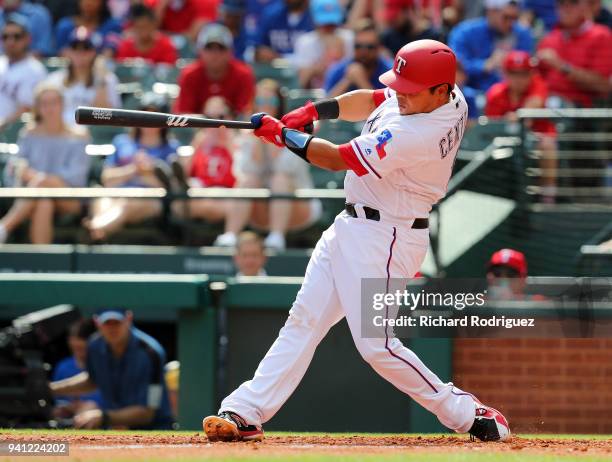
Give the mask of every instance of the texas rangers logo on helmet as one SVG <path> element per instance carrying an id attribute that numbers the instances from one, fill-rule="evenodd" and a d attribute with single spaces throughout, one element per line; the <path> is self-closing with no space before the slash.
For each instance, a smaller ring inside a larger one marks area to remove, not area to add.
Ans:
<path id="1" fill-rule="evenodd" d="M 166 124 L 170 127 L 184 127 L 188 125 L 188 118 L 184 116 L 168 116 Z"/>
<path id="2" fill-rule="evenodd" d="M 400 56 L 397 57 L 396 65 L 395 69 L 398 74 L 402 74 L 401 73 L 402 68 L 406 65 L 406 60 Z"/>

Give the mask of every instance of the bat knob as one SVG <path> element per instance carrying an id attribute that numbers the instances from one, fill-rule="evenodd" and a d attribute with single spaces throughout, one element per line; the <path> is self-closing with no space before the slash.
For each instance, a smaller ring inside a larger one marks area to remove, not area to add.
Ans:
<path id="1" fill-rule="evenodd" d="M 251 122 L 253 126 L 253 129 L 257 129 L 261 127 L 261 122 L 263 117 L 267 115 L 269 115 L 263 112 L 258 113 L 254 114 L 251 117 Z"/>

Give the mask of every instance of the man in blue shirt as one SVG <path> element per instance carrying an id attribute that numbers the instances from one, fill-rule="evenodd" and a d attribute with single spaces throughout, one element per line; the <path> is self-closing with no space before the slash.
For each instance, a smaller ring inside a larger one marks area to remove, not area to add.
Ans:
<path id="1" fill-rule="evenodd" d="M 84 371 L 86 364 L 87 346 L 89 337 L 96 331 L 95 326 L 92 319 L 84 318 L 72 324 L 68 330 L 68 345 L 72 354 L 58 362 L 54 368 L 52 376 L 53 381 L 58 381 L 72 377 Z M 98 408 L 102 407 L 102 399 L 98 389 L 92 393 L 88 393 L 77 396 L 68 397 L 56 396 L 54 412 L 55 416 L 63 416 L 70 417 L 84 409 Z"/>
<path id="2" fill-rule="evenodd" d="M 31 36 L 31 51 L 38 56 L 49 56 L 53 53 L 52 26 L 51 15 L 45 6 L 19 0 L 4 0 L 0 9 L 0 29 L 4 28 L 5 17 L 10 14 L 17 13 L 28 19 L 29 29 Z"/>
<path id="3" fill-rule="evenodd" d="M 76 428 L 100 428 L 127 427 L 131 429 L 170 429 L 172 425 L 172 416 L 164 376 L 165 351 L 157 341 L 132 325 L 132 312 L 110 307 L 102 311 L 94 318 L 99 332 L 93 336 L 88 345 L 86 371 L 74 377 L 57 382 L 52 382 L 50 386 L 54 396 L 69 395 L 86 392 L 98 387 L 103 399 L 103 408 L 90 410 L 75 415 L 74 422 Z"/>
<path id="4" fill-rule="evenodd" d="M 255 60 L 259 62 L 270 62 L 274 59 L 281 57 L 291 60 L 297 38 L 302 34 L 313 30 L 314 26 L 306 0 L 285 0 L 284 3 L 273 4 L 263 12 L 260 18 L 260 25 L 259 34 L 256 39 Z"/>
<path id="5" fill-rule="evenodd" d="M 380 45 L 380 39 L 373 23 L 366 21 L 355 30 L 354 57 L 341 61 L 328 69 L 325 78 L 325 90 L 329 97 L 333 97 L 357 89 L 374 89 L 385 88 L 378 78 L 381 74 L 391 69 L 393 62 L 384 56 Z"/>
<path id="6" fill-rule="evenodd" d="M 457 58 L 462 64 L 468 76 L 467 85 L 479 91 L 484 92 L 491 86 L 501 80 L 501 66 L 507 53 L 512 50 L 520 50 L 532 53 L 534 44 L 532 36 L 530 31 L 518 23 L 520 10 L 517 0 L 485 0 L 486 17 L 479 18 L 463 21 L 452 30 L 449 36 L 449 46 L 455 51 Z"/>

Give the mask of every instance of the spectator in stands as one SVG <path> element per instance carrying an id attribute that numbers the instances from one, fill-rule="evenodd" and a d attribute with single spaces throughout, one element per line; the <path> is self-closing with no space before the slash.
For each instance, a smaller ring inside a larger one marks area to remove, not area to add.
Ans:
<path id="1" fill-rule="evenodd" d="M 178 79 L 180 91 L 173 110 L 178 113 L 184 113 L 201 114 L 208 98 L 215 96 L 221 96 L 227 100 L 233 112 L 237 114 L 251 115 L 252 102 L 255 91 L 255 79 L 252 71 L 249 66 L 233 57 L 232 52 L 233 40 L 230 32 L 225 26 L 218 24 L 210 24 L 203 28 L 198 37 L 197 44 L 199 51 L 199 59 L 184 68 Z"/>
<path id="2" fill-rule="evenodd" d="M 57 24 L 58 21 L 65 17 L 72 16 L 78 14 L 78 4 L 79 0 L 44 0 L 44 4 L 49 11 L 52 17 L 52 24 Z M 109 0 L 109 2 L 113 2 L 115 0 Z"/>
<path id="3" fill-rule="evenodd" d="M 522 252 L 512 249 L 507 248 L 496 251 L 491 257 L 487 265 L 487 271 L 486 276 L 488 284 L 487 299 L 494 301 L 504 300 L 523 301 L 543 301 L 547 298 L 538 294 L 526 294 L 527 278 L 527 263 L 525 255 Z"/>
<path id="4" fill-rule="evenodd" d="M 253 46 L 257 39 L 259 33 L 261 21 L 261 18 L 265 11 L 274 5 L 282 4 L 283 0 L 246 0 L 246 12 L 244 20 L 244 26 L 246 31 L 248 43 Z M 254 49 L 252 49 L 252 54 L 245 60 L 248 62 L 253 62 L 255 57 L 254 53 Z"/>
<path id="5" fill-rule="evenodd" d="M 590 17 L 595 23 L 600 24 L 612 29 L 612 14 L 607 7 L 603 4 L 602 0 L 588 0 L 587 4 L 590 13 Z"/>
<path id="6" fill-rule="evenodd" d="M 170 429 L 172 425 L 172 416 L 164 376 L 165 352 L 161 345 L 153 338 L 133 326 L 133 317 L 132 312 L 117 308 L 107 308 L 99 312 L 94 318 L 98 331 L 89 342 L 87 352 L 87 364 L 86 371 L 74 377 L 50 383 L 53 395 L 75 395 L 98 388 L 103 398 L 103 408 L 84 411 L 74 416 L 75 427 L 88 429 L 105 428 L 156 429 Z"/>
<path id="7" fill-rule="evenodd" d="M 224 127 L 217 128 L 203 128 L 195 136 L 192 142 L 194 152 L 192 156 L 179 158 L 182 162 L 178 160 L 172 161 L 172 169 L 179 184 L 185 190 L 191 187 L 219 187 L 232 188 L 236 181 L 232 171 L 233 155 L 237 142 L 237 134 L 235 130 Z M 172 205 L 172 212 L 177 216 L 182 217 L 187 216 L 213 222 L 218 222 L 224 219 L 226 214 L 224 204 L 214 199 L 192 199 L 188 201 L 175 201 Z M 226 101 L 222 97 L 216 96 L 208 99 L 204 108 L 204 113 L 207 118 L 226 120 L 232 118 L 232 112 Z M 167 189 L 171 182 L 161 177 Z M 163 170 L 159 169 L 155 173 L 163 177 Z"/>
<path id="8" fill-rule="evenodd" d="M 155 166 L 160 163 L 167 165 L 170 157 L 176 153 L 179 144 L 168 136 L 168 128 L 134 128 L 129 134 L 118 134 L 113 141 L 115 152 L 106 159 L 102 175 L 102 182 L 105 187 L 161 187 L 162 185 L 154 174 Z M 127 224 L 139 223 L 147 219 L 160 216 L 162 209 L 162 201 L 151 199 L 100 198 L 94 201 L 91 206 L 91 217 L 83 222 L 90 232 L 91 238 L 95 241 L 103 240 Z M 149 91 L 141 99 L 141 110 L 161 112 L 168 112 L 168 106 L 164 97 Z"/>
<path id="9" fill-rule="evenodd" d="M 15 186 L 42 187 L 50 188 L 59 187 L 85 187 L 89 171 L 90 160 L 85 151 L 88 139 L 82 129 L 66 125 L 62 119 L 63 99 L 61 89 L 47 84 L 42 84 L 35 90 L 34 103 L 32 112 L 33 122 L 22 133 L 18 141 L 19 153 L 7 166 L 7 182 Z M 50 244 L 53 240 L 53 219 L 56 214 L 73 215 L 81 213 L 81 202 L 77 200 L 63 199 L 17 199 L 4 217 L 0 221 L 0 243 L 5 242 L 9 234 L 26 220 L 30 219 L 30 241 L 36 244 Z"/>
<path id="10" fill-rule="evenodd" d="M 264 247 L 263 241 L 259 235 L 251 231 L 243 231 L 238 235 L 234 257 L 234 262 L 236 269 L 236 277 L 247 276 L 267 276 L 264 266 L 267 260 Z"/>
<path id="11" fill-rule="evenodd" d="M 466 84 L 467 80 L 467 76 L 463 67 L 460 61 L 457 61 L 456 72 L 455 85 L 460 88 L 466 100 L 468 107 L 468 126 L 473 125 L 480 115 L 480 110 L 478 106 L 478 101 L 479 93 L 474 88 L 470 87 Z"/>
<path id="12" fill-rule="evenodd" d="M 514 49 L 533 52 L 533 41 L 530 31 L 518 23 L 520 8 L 517 0 L 485 0 L 486 12 L 486 17 L 463 21 L 452 30 L 449 36 L 449 45 L 455 52 L 462 64 L 468 76 L 468 85 L 480 91 L 485 91 L 501 79 L 501 67 L 507 53 Z"/>
<path id="13" fill-rule="evenodd" d="M 105 0 L 79 0 L 79 11 L 77 15 L 63 18 L 56 25 L 55 32 L 56 48 L 60 52 L 69 45 L 73 30 L 81 26 L 85 27 L 95 37 L 93 41 L 100 49 L 115 48 L 117 39 L 122 32 L 121 23 L 112 17 Z"/>
<path id="14" fill-rule="evenodd" d="M 0 132 L 14 122 L 18 121 L 23 113 L 29 111 L 32 105 L 34 88 L 46 75 L 46 68 L 29 53 L 30 38 L 27 20 L 22 16 L 14 14 L 6 17 L 1 37 L 4 48 L 4 55 L 0 56 Z"/>
<path id="15" fill-rule="evenodd" d="M 250 40 L 248 32 L 246 28 L 245 20 L 246 10 L 246 0 L 224 0 L 219 6 L 218 22 L 222 24 L 230 30 L 233 38 L 233 47 L 234 55 L 237 59 L 245 61 L 252 61 L 252 47 L 250 47 Z M 247 53 L 251 55 L 247 57 Z"/>
<path id="16" fill-rule="evenodd" d="M 441 36 L 440 31 L 435 29 L 430 21 L 421 15 L 417 7 L 412 1 L 408 2 L 399 2 L 395 0 L 385 0 L 385 17 L 387 26 L 383 32 L 382 37 L 382 43 L 390 52 L 393 57 L 398 50 L 407 43 L 417 40 L 426 39 L 440 40 Z"/>
<path id="17" fill-rule="evenodd" d="M 15 13 L 27 18 L 29 31 L 31 36 L 31 43 L 30 48 L 33 54 L 40 56 L 48 56 L 52 54 L 53 50 L 52 23 L 52 19 L 50 14 L 46 7 L 42 5 L 20 0 L 3 0 L 0 10 L 0 30 L 4 26 L 7 16 Z"/>
<path id="18" fill-rule="evenodd" d="M 53 371 L 52 380 L 57 381 L 72 377 L 84 371 L 86 367 L 87 351 L 87 342 L 96 329 L 92 319 L 88 318 L 84 318 L 70 325 L 68 332 L 67 342 L 72 355 L 63 359 L 57 363 Z M 74 415 L 89 409 L 102 408 L 102 399 L 98 389 L 92 392 L 70 397 L 56 396 L 54 411 L 54 416 L 58 418 L 72 418 Z"/>
<path id="19" fill-rule="evenodd" d="M 380 0 L 353 0 L 352 2 L 348 2 L 347 5 L 348 10 L 345 23 L 345 27 L 355 30 L 365 18 L 371 20 L 381 29 L 383 29 L 385 25 L 384 16 L 384 3 Z"/>
<path id="20" fill-rule="evenodd" d="M 504 80 L 492 86 L 486 94 L 487 99 L 485 114 L 490 117 L 502 117 L 511 122 L 518 121 L 516 111 L 521 108 L 544 108 L 548 95 L 548 89 L 546 83 L 535 70 L 535 64 L 529 53 L 521 51 L 512 51 L 507 54 L 503 64 Z M 540 161 L 540 167 L 543 171 L 540 185 L 542 189 L 541 199 L 547 203 L 553 203 L 555 199 L 557 159 L 556 152 L 556 130 L 554 125 L 546 119 L 532 121 L 531 128 L 538 136 L 538 148 L 542 153 Z"/>
<path id="21" fill-rule="evenodd" d="M 236 246 L 237 236 L 249 222 L 252 227 L 271 231 L 265 240 L 265 246 L 282 251 L 285 247 L 285 235 L 287 231 L 301 229 L 309 226 L 318 220 L 321 214 L 321 204 L 318 200 L 304 201 L 295 201 L 277 199 L 269 201 L 256 201 L 240 200 L 228 201 L 224 233 L 217 237 L 214 245 L 227 246 Z M 273 193 L 282 194 L 292 193 L 298 188 L 313 188 L 308 165 L 285 148 L 279 148 L 273 145 L 264 143 L 252 137 L 244 137 L 234 159 L 235 171 L 237 182 L 235 186 L 245 188 L 256 188 L 263 187 L 270 188 Z M 256 112 L 265 112 L 276 118 L 284 113 L 285 102 L 278 83 L 269 79 L 264 79 L 257 84 Z"/>
<path id="22" fill-rule="evenodd" d="M 559 96 L 574 105 L 584 107 L 594 106 L 598 98 L 603 98 L 610 90 L 610 77 L 612 73 L 612 47 L 603 44 L 612 43 L 612 34 L 606 26 L 595 24 L 591 21 L 588 6 L 588 0 L 557 0 L 559 27 L 549 33 L 540 42 L 537 55 L 541 62 L 541 69 L 549 87 L 550 93 Z"/>
<path id="23" fill-rule="evenodd" d="M 195 40 L 203 26 L 208 23 L 216 20 L 219 0 L 144 0 L 146 4 L 154 9 L 159 20 L 163 31 L 173 34 L 179 34 L 187 36 L 191 42 Z"/>
<path id="24" fill-rule="evenodd" d="M 256 38 L 255 61 L 268 63 L 277 58 L 285 58 L 291 61 L 294 57 L 294 47 L 297 40 L 300 35 L 313 30 L 314 26 L 309 9 L 307 0 L 284 0 L 271 6 L 261 13 L 259 27 L 259 32 Z"/>
<path id="25" fill-rule="evenodd" d="M 115 57 L 118 61 L 133 58 L 142 58 L 152 64 L 162 64 L 175 65 L 177 58 L 177 53 L 174 45 L 169 37 L 158 30 L 157 19 L 153 10 L 142 4 L 136 4 L 131 7 L 129 17 L 131 25 L 125 36 L 120 40 Z"/>
<path id="26" fill-rule="evenodd" d="M 340 0 L 310 0 L 310 13 L 316 29 L 298 36 L 295 45 L 294 62 L 298 69 L 299 73 L 300 86 L 304 88 L 322 88 L 325 73 L 330 66 L 344 58 L 351 58 L 353 54 L 353 43 L 354 39 L 353 32 L 341 27 L 345 15 Z"/>
<path id="27" fill-rule="evenodd" d="M 385 87 L 378 79 L 381 74 L 392 68 L 393 62 L 386 57 L 381 46 L 379 36 L 372 22 L 364 19 L 355 32 L 354 57 L 342 61 L 331 67 L 327 72 L 325 80 L 325 90 L 329 96 L 334 97 L 346 92 L 357 89 L 376 89 Z"/>
<path id="28" fill-rule="evenodd" d="M 48 81 L 62 88 L 64 96 L 64 120 L 66 124 L 75 124 L 75 118 L 74 113 L 78 106 L 115 107 L 121 107 L 121 101 L 118 89 L 119 81 L 115 74 L 108 70 L 105 62 L 105 58 L 96 52 L 97 48 L 94 43 L 95 36 L 89 32 L 86 28 L 81 26 L 73 30 L 68 47 L 64 50 L 63 55 L 67 60 L 67 67 L 54 72 L 48 77 Z"/>
<path id="29" fill-rule="evenodd" d="M 542 24 L 545 30 L 550 30 L 554 28 L 558 20 L 556 9 L 556 0 L 525 0 L 522 6 L 521 22 L 528 28 L 537 28 L 537 21 L 541 21 Z"/>

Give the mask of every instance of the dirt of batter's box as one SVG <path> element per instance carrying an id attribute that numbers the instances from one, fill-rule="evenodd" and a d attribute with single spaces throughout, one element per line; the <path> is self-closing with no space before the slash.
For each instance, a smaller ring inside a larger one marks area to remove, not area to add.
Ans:
<path id="1" fill-rule="evenodd" d="M 222 455 L 240 456 L 254 453 L 274 455 L 309 452 L 332 453 L 377 453 L 410 451 L 443 452 L 454 450 L 500 452 L 513 452 L 584 455 L 612 455 L 612 439 L 560 439 L 528 438 L 516 436 L 509 441 L 493 443 L 473 442 L 464 436 L 409 436 L 391 435 L 387 436 L 335 435 L 323 436 L 298 435 L 268 436 L 263 442 L 235 443 L 209 443 L 203 433 L 133 434 L 120 435 L 114 434 L 86 434 L 53 432 L 46 434 L 34 433 L 30 435 L 5 433 L 0 432 L 0 439 L 25 442 L 65 441 L 70 443 L 70 455 L 84 458 L 95 457 L 126 457 L 143 460 L 154 455 L 158 457 L 168 455 L 187 457 L 196 455 L 205 458 L 212 458 Z M 113 450 L 112 454 L 103 452 Z"/>

